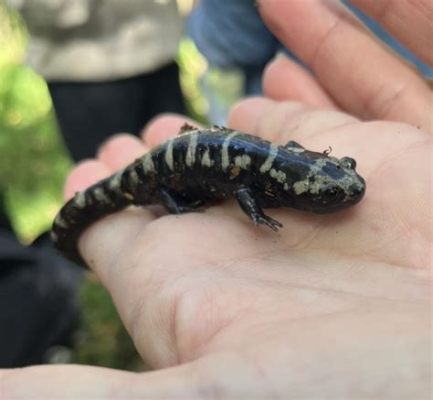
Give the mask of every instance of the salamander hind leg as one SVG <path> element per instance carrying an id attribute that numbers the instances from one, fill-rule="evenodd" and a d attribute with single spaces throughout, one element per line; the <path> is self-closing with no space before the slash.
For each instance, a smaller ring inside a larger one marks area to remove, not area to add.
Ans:
<path id="1" fill-rule="evenodd" d="M 181 127 L 178 134 L 181 135 L 189 132 L 195 130 L 197 130 L 197 127 L 191 125 L 185 122 Z"/>
<path id="2" fill-rule="evenodd" d="M 160 189 L 160 199 L 163 206 L 172 214 L 181 214 L 195 211 L 205 203 L 201 200 L 193 200 L 185 197 L 180 194 L 173 192 L 167 189 Z"/>
<path id="3" fill-rule="evenodd" d="M 265 214 L 259 205 L 254 195 L 253 191 L 249 188 L 244 187 L 237 190 L 235 193 L 236 198 L 241 208 L 250 218 L 256 225 L 261 224 L 267 225 L 269 227 L 275 231 L 284 226 L 280 222 L 273 219 Z"/>

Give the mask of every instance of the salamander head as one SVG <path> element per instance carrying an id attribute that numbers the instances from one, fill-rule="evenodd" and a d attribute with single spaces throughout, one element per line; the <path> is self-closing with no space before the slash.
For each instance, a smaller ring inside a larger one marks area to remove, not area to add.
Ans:
<path id="1" fill-rule="evenodd" d="M 280 175 L 283 190 L 279 190 L 279 198 L 283 205 L 317 213 L 324 213 L 333 212 L 353 205 L 360 201 L 365 192 L 365 180 L 355 172 L 356 164 L 354 159 L 347 157 L 339 159 L 320 153 L 312 152 L 305 150 L 294 157 L 290 157 L 290 161 L 280 160 L 278 171 L 273 174 L 276 176 Z"/>

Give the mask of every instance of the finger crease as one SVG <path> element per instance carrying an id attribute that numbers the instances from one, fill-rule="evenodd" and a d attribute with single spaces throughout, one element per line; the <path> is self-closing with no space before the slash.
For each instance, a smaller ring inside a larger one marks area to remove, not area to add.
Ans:
<path id="1" fill-rule="evenodd" d="M 405 82 L 396 87 L 391 88 L 388 84 L 380 86 L 376 92 L 368 96 L 361 109 L 361 115 L 365 117 L 369 117 L 374 114 L 377 118 L 386 118 L 391 114 L 391 110 L 398 104 L 399 100 L 404 97 L 403 95 L 407 90 L 410 86 Z"/>
<path id="2" fill-rule="evenodd" d="M 337 29 L 346 19 L 343 14 L 337 14 L 335 22 L 333 24 L 324 35 L 321 40 L 316 47 L 311 57 L 310 61 L 307 60 L 307 64 L 311 67 L 313 71 L 317 71 L 319 66 L 321 66 L 320 57 L 321 50 L 324 48 L 325 44 L 329 43 L 331 39 L 332 35 Z"/>

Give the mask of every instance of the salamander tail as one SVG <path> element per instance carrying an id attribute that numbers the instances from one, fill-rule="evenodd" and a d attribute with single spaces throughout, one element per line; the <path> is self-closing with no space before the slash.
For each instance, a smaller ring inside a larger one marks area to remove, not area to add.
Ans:
<path id="1" fill-rule="evenodd" d="M 77 246 L 79 237 L 84 230 L 94 222 L 107 215 L 115 212 L 127 207 L 130 203 L 129 199 L 117 190 L 111 187 L 112 177 L 101 181 L 81 192 L 77 192 L 61 209 L 54 220 L 51 232 L 51 238 L 56 248 L 65 256 L 72 261 L 82 266 L 86 265 L 79 252 Z"/>

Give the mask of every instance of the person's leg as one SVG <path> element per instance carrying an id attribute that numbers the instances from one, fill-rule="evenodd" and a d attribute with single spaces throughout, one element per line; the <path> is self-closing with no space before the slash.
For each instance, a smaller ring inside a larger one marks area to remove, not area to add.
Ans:
<path id="1" fill-rule="evenodd" d="M 83 269 L 73 265 L 47 246 L 41 247 L 22 245 L 11 231 L 0 228 L 0 368 L 9 368 L 49 362 L 50 352 L 58 346 L 73 347 L 73 337 L 79 325 L 78 289 L 82 279 Z"/>
<path id="2" fill-rule="evenodd" d="M 149 119 L 161 113 L 169 112 L 183 114 L 185 113 L 185 100 L 180 86 L 179 77 L 179 69 L 176 63 L 174 62 L 167 65 L 152 74 L 152 75 L 148 80 L 148 103 L 146 109 L 148 115 L 146 120 L 143 124 L 147 123 Z"/>
<path id="3" fill-rule="evenodd" d="M 142 126 L 141 120 L 142 106 L 145 94 L 140 83 L 140 77 L 107 82 L 92 82 L 88 83 L 82 82 L 49 82 L 48 85 L 59 125 L 67 147 L 73 159 L 77 161 L 94 155 L 99 145 L 107 138 L 115 133 L 126 132 L 137 134 Z"/>
<path id="4" fill-rule="evenodd" d="M 184 99 L 180 88 L 178 67 L 176 63 L 172 63 L 154 72 L 139 75 L 131 78 L 105 82 L 48 82 L 48 86 L 52 99 L 58 122 L 67 147 L 73 159 L 77 161 L 94 155 L 99 145 L 107 138 L 115 133 L 126 132 L 137 135 L 152 117 L 163 112 L 185 113 Z"/>

